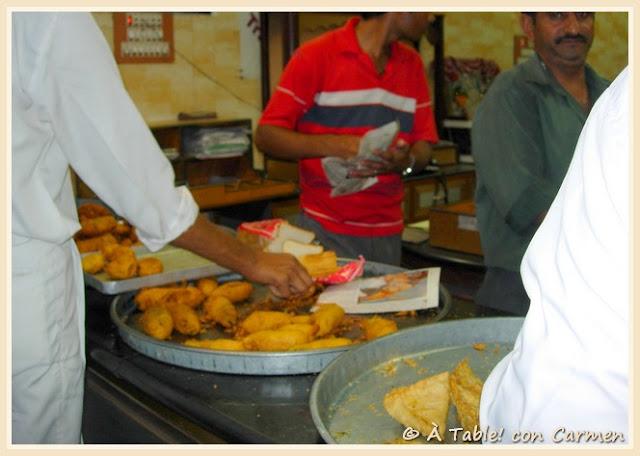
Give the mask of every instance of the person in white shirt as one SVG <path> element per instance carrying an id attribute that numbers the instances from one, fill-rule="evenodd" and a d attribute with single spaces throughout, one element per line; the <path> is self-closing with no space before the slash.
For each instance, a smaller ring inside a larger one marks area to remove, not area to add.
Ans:
<path id="1" fill-rule="evenodd" d="M 190 192 L 184 187 L 175 188 L 173 170 L 124 88 L 111 52 L 102 34 L 89 13 L 59 13 L 13 12 L 12 17 L 12 284 L 11 321 L 12 347 L 12 443 L 80 443 L 85 358 L 84 349 L 84 288 L 80 258 L 72 236 L 80 229 L 70 177 L 70 167 L 107 204 L 136 227 L 140 239 L 152 252 L 171 242 L 245 275 L 247 279 L 267 284 L 279 297 L 304 292 L 313 281 L 293 256 L 260 252 L 243 245 L 202 216 Z"/>
<path id="2" fill-rule="evenodd" d="M 494 369 L 485 383 L 480 403 L 480 423 L 482 427 L 504 428 L 504 443 L 512 443 L 515 432 L 540 433 L 539 443 L 629 443 L 628 427 L 629 301 L 629 168 L 629 111 L 631 78 L 626 68 L 596 102 L 581 133 L 569 170 L 550 209 L 528 248 L 521 265 L 521 272 L 526 290 L 531 299 L 531 305 L 513 350 Z"/>

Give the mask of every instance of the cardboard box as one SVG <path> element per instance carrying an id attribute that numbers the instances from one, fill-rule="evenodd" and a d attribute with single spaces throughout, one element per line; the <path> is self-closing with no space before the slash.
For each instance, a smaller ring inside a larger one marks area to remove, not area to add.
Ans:
<path id="1" fill-rule="evenodd" d="M 477 227 L 477 220 L 475 216 L 475 205 L 473 201 L 464 201 L 449 205 L 433 207 L 430 211 L 430 246 L 448 249 L 471 254 L 482 255 L 479 233 Z"/>

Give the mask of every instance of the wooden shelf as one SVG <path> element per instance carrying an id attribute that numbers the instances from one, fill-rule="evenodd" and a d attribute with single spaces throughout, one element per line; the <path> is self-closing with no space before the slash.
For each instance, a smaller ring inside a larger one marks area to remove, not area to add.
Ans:
<path id="1" fill-rule="evenodd" d="M 297 186 L 292 182 L 277 181 L 260 179 L 255 181 L 241 181 L 237 184 L 226 184 L 191 187 L 190 190 L 194 198 L 202 210 L 212 209 L 246 203 L 250 202 L 297 195 Z"/>

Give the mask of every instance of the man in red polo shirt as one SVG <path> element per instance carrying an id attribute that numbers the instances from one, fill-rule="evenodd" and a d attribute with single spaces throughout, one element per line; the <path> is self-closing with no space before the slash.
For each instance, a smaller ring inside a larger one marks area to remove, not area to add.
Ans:
<path id="1" fill-rule="evenodd" d="M 298 48 L 284 70 L 281 79 L 260 120 L 255 137 L 257 148 L 275 158 L 299 160 L 300 200 L 301 210 L 298 225 L 314 231 L 321 244 L 343 257 L 356 257 L 361 254 L 368 260 L 400 265 L 403 223 L 402 204 L 404 191 L 401 176 L 407 168 L 424 169 L 431 155 L 430 144 L 438 140 L 422 59 L 416 51 L 398 40 L 418 41 L 427 28 L 431 15 L 427 13 L 388 12 L 384 13 L 362 13 L 363 18 L 352 18 L 341 28 L 321 35 Z M 378 153 L 384 162 L 365 171 L 366 175 L 375 177 L 376 183 L 360 191 L 339 196 L 331 196 L 332 187 L 323 169 L 322 158 L 337 157 L 347 160 L 357 155 L 361 137 L 368 131 L 393 121 L 398 121 L 400 128 L 397 140 L 387 149 Z"/>

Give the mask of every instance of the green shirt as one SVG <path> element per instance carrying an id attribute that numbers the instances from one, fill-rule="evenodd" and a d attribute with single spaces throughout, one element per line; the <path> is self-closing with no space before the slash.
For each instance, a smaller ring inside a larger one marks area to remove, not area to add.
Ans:
<path id="1" fill-rule="evenodd" d="M 570 163 L 579 135 L 588 115 L 577 102 L 557 81 L 538 56 L 534 55 L 525 62 L 499 75 L 493 83 L 476 112 L 472 132 L 472 151 L 476 167 L 477 185 L 475 199 L 479 230 L 486 266 L 518 271 L 525 251 L 537 227 L 537 217 L 549 208 L 561 184 Z M 590 67 L 586 65 L 586 76 L 591 106 L 610 83 L 597 75 Z"/>

